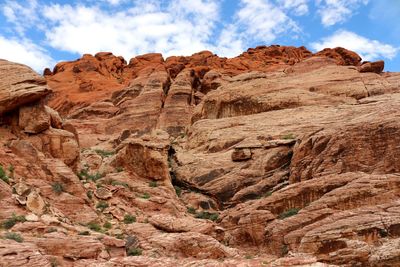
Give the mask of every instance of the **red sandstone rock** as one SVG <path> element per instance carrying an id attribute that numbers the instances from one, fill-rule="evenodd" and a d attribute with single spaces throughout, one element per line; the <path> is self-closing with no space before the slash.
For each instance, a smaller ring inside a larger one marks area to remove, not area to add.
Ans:
<path id="1" fill-rule="evenodd" d="M 365 62 L 359 67 L 359 71 L 362 72 L 373 72 L 379 74 L 384 70 L 384 61 L 380 60 L 382 61 L 370 62 Z"/>
<path id="2" fill-rule="evenodd" d="M 10 262 L 40 266 L 138 266 L 324 266 L 329 263 L 344 266 L 396 266 L 399 260 L 399 169 L 396 161 L 398 132 L 400 74 L 394 73 L 380 73 L 381 63 L 360 65 L 361 59 L 355 53 L 341 48 L 327 49 L 314 55 L 303 47 L 270 46 L 251 49 L 236 58 L 226 59 L 205 51 L 186 57 L 171 57 L 164 60 L 161 54 L 149 54 L 132 58 L 128 64 L 121 58 L 108 53 L 86 55 L 74 62 L 59 63 L 53 72 L 45 71 L 46 78 L 54 90 L 49 104 L 69 118 L 64 120 L 55 110 L 45 106 L 44 93 L 33 93 L 35 98 L 12 96 L 19 104 L 9 106 L 6 113 L 0 114 L 0 164 L 4 172 L 0 174 L 0 223 L 16 221 L 9 229 L 0 229 L 0 237 L 6 237 L 10 231 L 24 238 L 23 244 L 3 239 L 4 246 L 0 245 L 0 265 L 8 266 Z M 18 79 L 18 72 L 27 71 L 25 67 L 8 63 L 9 80 Z M 7 86 L 1 89 L 9 96 L 19 88 Z M 37 87 L 28 82 L 23 90 Z"/>

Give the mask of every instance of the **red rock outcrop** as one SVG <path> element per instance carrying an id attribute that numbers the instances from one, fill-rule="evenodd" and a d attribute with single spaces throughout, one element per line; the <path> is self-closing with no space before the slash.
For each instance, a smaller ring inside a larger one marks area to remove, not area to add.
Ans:
<path id="1" fill-rule="evenodd" d="M 236 58 L 221 58 L 207 50 L 187 57 L 164 58 L 156 53 L 137 56 L 128 62 L 109 53 L 86 55 L 77 61 L 60 63 L 53 69 L 44 72 L 48 85 L 27 67 L 0 60 L 9 74 L 0 81 L 0 91 L 6 107 L 0 114 L 0 198 L 2 205 L 0 212 L 0 241 L 0 265 L 63 266 L 352 266 L 397 266 L 399 262 L 399 224 L 400 168 L 397 162 L 399 135 L 400 73 L 382 73 L 384 62 L 363 63 L 356 53 L 341 48 L 327 49 L 314 54 L 306 49 L 273 45 L 250 49 Z"/>

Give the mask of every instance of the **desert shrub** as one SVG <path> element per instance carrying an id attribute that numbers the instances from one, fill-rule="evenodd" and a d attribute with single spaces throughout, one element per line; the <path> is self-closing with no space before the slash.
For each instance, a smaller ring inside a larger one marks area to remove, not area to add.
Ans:
<path id="1" fill-rule="evenodd" d="M 103 226 L 105 229 L 111 229 L 112 228 L 112 224 L 111 223 L 107 221 L 107 222 L 104 223 Z"/>
<path id="2" fill-rule="evenodd" d="M 127 253 L 128 256 L 138 256 L 142 255 L 142 250 L 139 248 L 130 248 Z"/>
<path id="3" fill-rule="evenodd" d="M 111 183 L 111 185 L 116 186 L 122 186 L 128 188 L 129 186 L 127 183 L 114 180 L 112 180 Z"/>
<path id="4" fill-rule="evenodd" d="M 101 232 L 102 230 L 101 226 L 99 224 L 95 222 L 89 222 L 87 226 L 90 230 L 98 232 Z"/>
<path id="5" fill-rule="evenodd" d="M 292 208 L 290 209 L 285 211 L 280 214 L 279 217 L 280 219 L 284 219 L 295 215 L 299 212 L 300 209 L 296 208 Z"/>
<path id="6" fill-rule="evenodd" d="M 120 172 L 124 171 L 124 168 L 120 166 L 119 166 L 115 168 L 116 172 Z"/>
<path id="7" fill-rule="evenodd" d="M 103 158 L 109 157 L 115 154 L 115 152 L 113 151 L 109 151 L 98 149 L 96 149 L 95 152 Z"/>
<path id="8" fill-rule="evenodd" d="M 88 231 L 81 231 L 83 232 L 79 232 L 78 235 L 89 236 L 90 234 L 90 232 Z"/>
<path id="9" fill-rule="evenodd" d="M 55 193 L 59 195 L 60 194 L 63 192 L 64 192 L 64 188 L 63 184 L 59 183 L 60 182 L 56 182 L 52 184 L 52 189 Z"/>
<path id="10" fill-rule="evenodd" d="M 206 211 L 202 211 L 197 213 L 196 213 L 195 217 L 198 218 L 202 219 L 206 219 L 210 220 L 215 221 L 217 220 L 219 215 L 216 213 L 211 213 Z"/>
<path id="11" fill-rule="evenodd" d="M 6 220 L 2 223 L 2 226 L 6 229 L 11 229 L 16 223 L 20 222 L 24 222 L 26 221 L 25 216 L 21 215 L 16 216 L 18 215 L 13 214 L 12 217 Z"/>
<path id="12" fill-rule="evenodd" d="M 180 197 L 182 193 L 182 189 L 178 186 L 174 186 L 175 191 L 178 197 Z"/>
<path id="13" fill-rule="evenodd" d="M 14 170 L 15 170 L 13 165 L 11 163 L 8 168 L 9 173 L 11 178 L 15 177 L 14 176 Z"/>
<path id="14" fill-rule="evenodd" d="M 93 192 L 94 191 L 90 190 L 86 192 L 87 197 L 90 199 L 94 198 L 93 197 Z"/>
<path id="15" fill-rule="evenodd" d="M 104 177 L 106 175 L 103 173 L 96 172 L 94 175 L 89 174 L 87 178 L 89 180 L 91 180 L 95 182 L 100 179 Z"/>
<path id="16" fill-rule="evenodd" d="M 2 165 L 0 165 L 0 179 L 7 183 L 9 183 L 9 177 L 7 176 L 5 171 L 4 170 Z"/>
<path id="17" fill-rule="evenodd" d="M 149 183 L 149 187 L 153 187 L 153 188 L 158 186 L 157 181 L 152 181 L 150 182 Z"/>
<path id="18" fill-rule="evenodd" d="M 23 238 L 17 233 L 11 232 L 7 232 L 4 236 L 5 239 L 8 239 L 13 240 L 20 243 L 23 242 Z"/>
<path id="19" fill-rule="evenodd" d="M 196 214 L 196 209 L 192 207 L 187 207 L 187 212 L 192 214 Z"/>
<path id="20" fill-rule="evenodd" d="M 89 173 L 87 168 L 83 169 L 81 169 L 79 173 L 76 175 L 78 176 L 80 180 L 87 179 L 87 178 L 89 174 Z"/>
<path id="21" fill-rule="evenodd" d="M 51 258 L 50 261 L 51 267 L 55 267 L 59 266 L 59 264 L 56 258 Z"/>
<path id="22" fill-rule="evenodd" d="M 144 199 L 149 199 L 150 198 L 150 194 L 146 192 L 147 193 L 144 193 L 141 197 Z"/>
<path id="23" fill-rule="evenodd" d="M 76 175 L 78 176 L 80 180 L 85 180 L 83 179 L 90 180 L 91 180 L 95 182 L 100 179 L 104 177 L 105 175 L 104 173 L 100 173 L 98 172 L 94 174 L 90 174 L 88 169 L 86 167 L 85 169 L 81 169 L 81 171 Z"/>
<path id="24" fill-rule="evenodd" d="M 105 201 L 99 201 L 96 206 L 96 208 L 102 211 L 106 210 L 105 209 L 109 207 L 109 204 Z"/>
<path id="25" fill-rule="evenodd" d="M 272 195 L 272 191 L 269 191 L 265 193 L 264 192 L 263 197 L 268 197 Z"/>
<path id="26" fill-rule="evenodd" d="M 57 229 L 53 227 L 51 227 L 47 229 L 46 232 L 47 233 L 57 232 Z"/>
<path id="27" fill-rule="evenodd" d="M 285 243 L 281 248 L 281 256 L 284 256 L 288 254 L 289 250 L 287 245 Z"/>
<path id="28" fill-rule="evenodd" d="M 291 133 L 289 133 L 284 135 L 283 134 L 282 139 L 289 140 L 297 138 Z"/>
<path id="29" fill-rule="evenodd" d="M 124 217 L 123 223 L 124 222 L 126 224 L 131 224 L 135 222 L 136 222 L 136 217 L 132 215 L 128 214 L 127 213 Z"/>

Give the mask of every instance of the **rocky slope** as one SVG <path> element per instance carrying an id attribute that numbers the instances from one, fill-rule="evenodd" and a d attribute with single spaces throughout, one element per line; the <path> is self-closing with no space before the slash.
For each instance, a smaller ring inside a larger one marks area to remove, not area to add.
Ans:
<path id="1" fill-rule="evenodd" d="M 302 47 L 265 46 L 252 49 L 235 58 L 221 58 L 206 50 L 188 57 L 171 57 L 164 60 L 160 54 L 146 54 L 127 61 L 110 53 L 86 55 L 76 61 L 59 63 L 53 71 L 46 69 L 43 78 L 25 66 L 0 60 L 0 197 L 2 205 L 0 212 L 0 266 L 178 266 L 359 266 L 400 266 L 400 165 L 398 161 L 400 136 L 400 73 L 384 73 L 384 62 L 362 62 L 358 55 L 342 48 L 326 49 L 315 54 Z"/>

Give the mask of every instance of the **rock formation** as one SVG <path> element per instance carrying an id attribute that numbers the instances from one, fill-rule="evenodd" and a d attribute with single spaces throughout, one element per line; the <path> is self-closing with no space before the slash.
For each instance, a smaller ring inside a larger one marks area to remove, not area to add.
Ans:
<path id="1" fill-rule="evenodd" d="M 107 52 L 84 56 L 74 62 L 60 62 L 53 70 L 45 69 L 43 78 L 24 65 L 0 60 L 0 216 L 0 266 L 302 266 L 398 266 L 400 261 L 400 165 L 397 160 L 400 137 L 400 73 L 383 73 L 384 61 L 365 62 L 355 53 L 342 48 L 326 49 L 314 54 L 303 47 L 274 46 L 250 49 L 235 58 L 221 58 L 211 52 L 205 51 L 186 57 L 163 58 L 161 54 L 148 54 L 135 57 L 128 62 Z"/>

